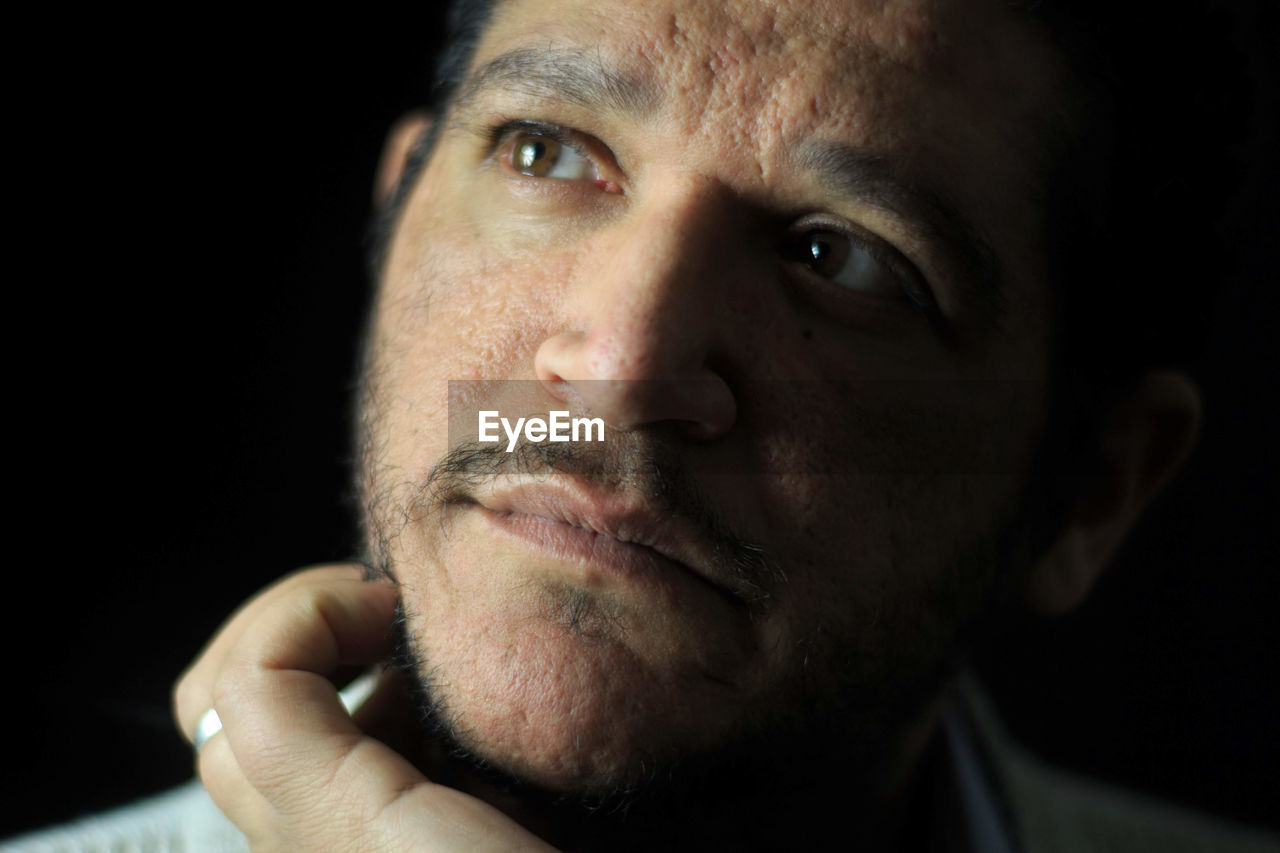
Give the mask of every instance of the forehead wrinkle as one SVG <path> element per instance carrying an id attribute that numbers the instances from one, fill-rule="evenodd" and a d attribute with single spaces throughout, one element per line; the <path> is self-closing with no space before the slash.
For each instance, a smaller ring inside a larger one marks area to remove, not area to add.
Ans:
<path id="1" fill-rule="evenodd" d="M 873 117 L 887 107 L 885 76 L 904 73 L 918 81 L 937 68 L 937 56 L 944 51 L 937 29 L 939 21 L 932 0 L 873 0 L 765 4 L 730 1 L 713 7 L 684 2 L 650 27 L 654 37 L 642 54 L 646 60 L 680 82 L 681 131 L 691 137 L 704 136 L 712 144 L 730 141 L 754 149 L 757 175 L 767 181 L 771 164 L 768 150 L 778 150 L 783 137 L 840 130 L 849 142 L 862 142 L 868 133 L 884 134 L 887 128 L 877 127 Z"/>

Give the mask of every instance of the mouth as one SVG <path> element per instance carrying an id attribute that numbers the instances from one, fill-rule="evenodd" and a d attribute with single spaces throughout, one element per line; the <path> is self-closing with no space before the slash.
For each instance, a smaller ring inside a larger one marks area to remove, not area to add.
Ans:
<path id="1" fill-rule="evenodd" d="M 479 509 L 493 526 L 540 552 L 586 569 L 589 579 L 607 583 L 610 578 L 637 583 L 656 583 L 666 587 L 677 578 L 691 579 L 737 607 L 745 608 L 749 600 L 741 584 L 720 568 L 716 549 L 701 530 L 677 514 L 659 512 L 634 495 L 596 490 L 573 476 L 539 477 L 520 475 L 500 475 L 475 488 L 467 501 Z"/>

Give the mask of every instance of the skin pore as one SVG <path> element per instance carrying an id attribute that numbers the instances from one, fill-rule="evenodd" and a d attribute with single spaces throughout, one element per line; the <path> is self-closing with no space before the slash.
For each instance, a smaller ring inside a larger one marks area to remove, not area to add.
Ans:
<path id="1" fill-rule="evenodd" d="M 740 782 L 725 794 L 725 810 L 755 796 L 782 810 L 859 790 L 872 803 L 901 802 L 935 724 L 939 699 L 969 632 L 1016 593 L 1025 573 L 1023 500 L 1045 422 L 1050 330 L 1037 131 L 1049 121 L 1061 70 L 1029 25 L 1000 2 L 772 2 L 603 4 L 584 0 L 511 0 L 498 8 L 430 159 L 402 208 L 381 279 L 365 377 L 363 490 L 372 559 L 400 588 L 406 636 L 441 721 L 467 751 L 539 788 L 583 797 L 692 777 Z M 546 406 L 603 417 L 611 429 L 603 449 L 567 454 L 480 452 L 450 440 L 450 381 L 517 381 L 545 396 Z M 589 559 L 534 546 L 502 526 L 518 515 L 521 523 L 588 528 L 607 542 Z M 628 572 L 600 569 L 654 548 L 682 566 Z M 745 590 L 729 567 L 753 558 L 760 567 Z M 882 843 L 894 829 L 865 830 Z"/>

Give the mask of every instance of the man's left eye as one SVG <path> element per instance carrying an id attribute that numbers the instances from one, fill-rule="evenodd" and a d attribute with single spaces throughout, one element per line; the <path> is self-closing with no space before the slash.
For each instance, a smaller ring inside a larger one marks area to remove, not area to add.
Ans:
<path id="1" fill-rule="evenodd" d="M 786 251 L 789 260 L 804 265 L 817 274 L 851 290 L 870 293 L 896 292 L 902 290 L 899 280 L 892 270 L 863 245 L 837 230 L 818 227 L 805 230 L 792 236 Z"/>
<path id="2" fill-rule="evenodd" d="M 524 132 L 516 135 L 513 139 L 507 156 L 510 167 L 518 173 L 532 177 L 571 180 L 597 180 L 597 171 L 593 163 L 580 151 L 549 136 Z"/>

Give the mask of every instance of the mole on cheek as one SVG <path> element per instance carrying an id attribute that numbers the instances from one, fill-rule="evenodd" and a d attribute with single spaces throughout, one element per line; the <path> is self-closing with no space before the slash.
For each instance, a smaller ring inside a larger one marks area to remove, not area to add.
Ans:
<path id="1" fill-rule="evenodd" d="M 802 332 L 802 337 L 806 340 L 813 340 L 813 331 L 810 329 L 804 329 Z"/>

